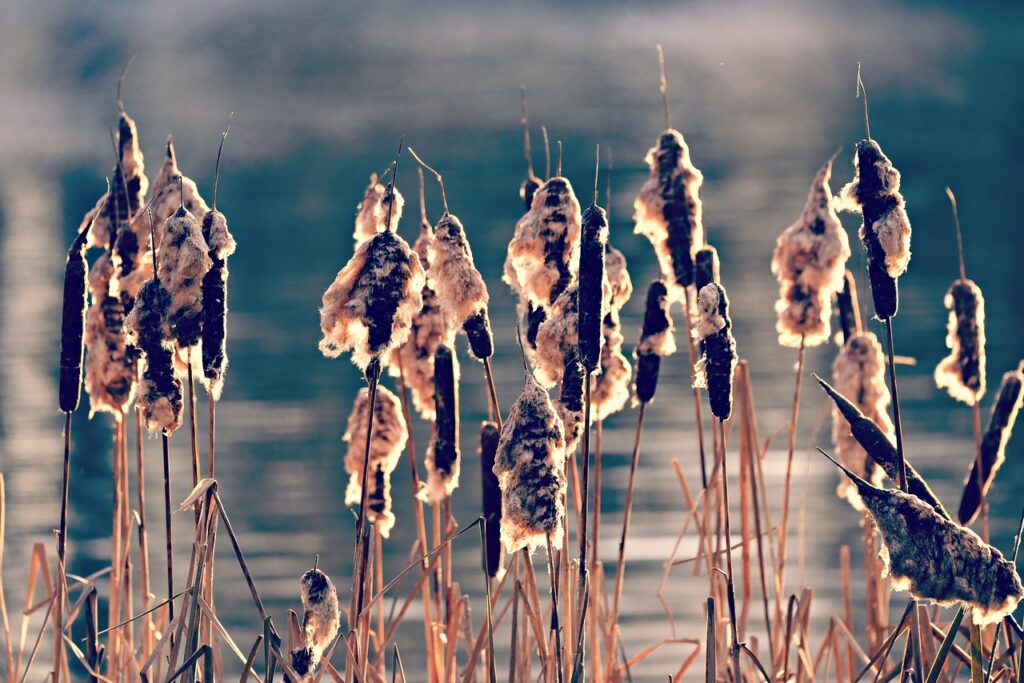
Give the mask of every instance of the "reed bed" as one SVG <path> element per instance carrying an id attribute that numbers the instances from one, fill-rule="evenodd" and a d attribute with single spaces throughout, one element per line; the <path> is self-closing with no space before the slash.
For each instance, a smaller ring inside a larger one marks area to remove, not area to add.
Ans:
<path id="1" fill-rule="evenodd" d="M 804 209 L 764 261 L 779 282 L 777 341 L 798 352 L 782 489 L 766 487 L 770 439 L 764 439 L 746 349 L 759 341 L 735 335 L 729 297 L 730 265 L 709 242 L 700 192 L 715 192 L 694 163 L 684 133 L 672 127 L 663 51 L 657 47 L 665 128 L 644 158 L 651 171 L 635 198 L 634 232 L 649 239 L 660 277 L 648 284 L 641 330 L 624 330 L 623 313 L 634 283 L 599 195 L 601 150 L 597 148 L 592 202 L 583 210 L 559 158 L 552 177 L 546 129 L 544 178 L 534 170 L 525 89 L 520 92 L 526 173 L 519 191 L 524 212 L 511 231 L 502 277 L 518 300 L 517 320 L 492 320 L 487 279 L 473 259 L 474 231 L 450 211 L 442 174 L 401 141 L 396 159 L 371 178 L 354 215 L 353 252 L 322 296 L 320 351 L 327 357 L 349 356 L 367 385 L 354 394 L 344 436 L 345 503 L 354 508 L 355 525 L 340 519 L 334 534 L 354 543 L 351 577 L 314 562 L 298 579 L 296 611 L 271 616 L 222 498 L 215 463 L 218 400 L 227 400 L 228 261 L 237 243 L 216 203 L 226 131 L 221 134 L 210 206 L 181 170 L 170 137 L 157 177 L 148 182 L 135 121 L 126 114 L 120 84 L 111 186 L 86 216 L 67 253 L 59 359 L 59 407 L 64 417 L 64 455 L 56 554 L 42 541 L 34 547 L 19 625 L 0 576 L 0 619 L 6 680 L 175 681 L 361 681 L 632 681 L 637 665 L 657 653 L 677 658 L 661 679 L 704 676 L 706 681 L 916 680 L 937 683 L 970 671 L 972 681 L 1020 680 L 1023 630 L 1013 616 L 1024 593 L 1016 566 L 1020 537 L 1008 557 L 989 543 L 984 503 L 1002 465 L 1024 394 L 1024 363 L 1004 374 L 983 431 L 979 407 L 986 385 L 984 298 L 967 275 L 953 192 L 960 269 L 947 297 L 950 353 L 935 371 L 936 386 L 973 408 L 976 448 L 959 463 L 968 471 L 957 516 L 950 515 L 904 446 L 896 378 L 893 321 L 898 309 L 897 282 L 910 264 L 910 224 L 897 170 L 870 133 L 866 93 L 857 68 L 867 137 L 855 146 L 850 181 L 835 199 L 829 186 L 839 152 L 815 172 Z M 851 544 L 839 549 L 841 613 L 820 616 L 812 589 L 788 582 L 791 493 L 806 349 L 833 346 L 832 383 L 814 375 L 832 409 L 831 443 L 817 444 L 842 472 L 838 492 L 862 526 L 863 586 L 853 585 Z M 67 521 L 73 414 L 78 411 L 84 371 L 91 419 L 112 419 L 113 522 L 110 567 L 87 578 L 67 572 L 75 531 Z M 624 610 L 632 514 L 648 481 L 660 475 L 678 482 L 683 523 L 664 561 L 657 595 L 666 612 L 663 639 L 629 652 Z M 697 438 L 676 441 L 670 469 L 641 455 L 646 416 L 653 410 L 676 416 L 679 408 L 654 401 L 683 341 Z M 145 495 L 144 430 L 162 439 L 166 585 L 152 581 Z M 628 426 L 636 417 L 622 520 L 602 511 L 602 428 L 613 420 Z M 474 449 L 462 449 L 461 359 L 482 363 L 489 418 L 475 429 Z M 492 326 L 519 338 L 524 380 L 503 414 L 492 365 L 495 349 Z M 243 581 L 254 604 L 247 632 L 226 630 L 214 601 L 215 582 Z M 420 218 L 412 247 L 398 232 L 405 205 L 398 167 L 405 151 L 418 162 Z M 189 491 L 170 479 L 170 437 L 187 422 L 193 477 Z M 846 269 L 851 250 L 838 208 L 860 214 L 867 280 Z M 174 556 L 171 511 L 192 512 L 190 555 Z M 704 605 L 673 605 L 666 597 L 669 584 L 686 580 L 702 587 Z M 395 565 L 383 549 L 402 524 L 415 530 L 405 564 Z M 209 395 L 205 472 L 195 398 L 196 374 Z M 479 457 L 482 508 L 473 511 L 460 502 L 475 458 Z M 856 285 L 870 288 L 874 317 L 885 323 L 884 345 L 864 322 Z M 615 566 L 607 575 L 598 542 L 606 525 L 620 529 Z M 481 572 L 462 572 L 453 558 L 453 546 L 478 546 Z M 438 180 L 442 213 L 434 225 L 428 218 L 424 170 Z M 676 615 L 704 611 L 700 632 L 678 633 Z M 212 570 L 218 540 L 233 551 L 238 567 Z M 390 476 L 407 457 L 412 490 L 393 490 Z M 430 442 L 418 453 L 411 434 L 418 419 L 429 425 Z M 6 499 L 0 472 L 0 570 L 3 566 Z M 413 518 L 396 516 L 394 497 L 410 496 Z M 422 621 L 422 643 L 403 642 L 413 631 L 399 626 Z M 53 661 L 38 657 L 45 634 L 53 637 Z M 175 563 L 187 567 L 185 584 L 174 586 Z M 700 465 L 699 489 L 684 473 Z M 863 605 L 863 629 L 856 626 L 854 604 Z M 134 480 L 129 455 L 132 430 L 135 449 Z M 102 589 L 109 611 L 98 613 Z"/>

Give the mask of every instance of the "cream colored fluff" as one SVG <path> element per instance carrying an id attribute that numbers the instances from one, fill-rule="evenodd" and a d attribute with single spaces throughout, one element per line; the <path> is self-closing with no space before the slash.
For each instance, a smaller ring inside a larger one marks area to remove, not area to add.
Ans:
<path id="1" fill-rule="evenodd" d="M 431 262 L 426 274 L 428 285 L 435 291 L 447 324 L 457 329 L 470 318 L 485 309 L 489 300 L 488 292 L 482 276 L 475 266 L 471 250 L 464 229 L 456 216 L 446 213 L 435 227 L 433 240 L 430 245 Z"/>
<path id="2" fill-rule="evenodd" d="M 118 420 L 122 420 L 134 396 L 137 368 L 135 352 L 126 345 L 123 333 L 124 306 L 112 285 L 114 270 L 109 251 L 97 259 L 89 273 L 89 286 L 91 294 L 91 304 L 87 312 L 84 340 L 87 351 L 85 367 L 85 390 L 90 396 L 90 417 L 97 412 L 110 412 Z"/>
<path id="3" fill-rule="evenodd" d="M 357 246 L 387 227 L 389 207 L 391 211 L 391 229 L 395 230 L 400 222 L 404 206 L 404 198 L 398 190 L 394 188 L 389 195 L 387 187 L 379 181 L 376 174 L 371 174 L 369 183 L 364 192 L 364 197 L 358 206 L 353 237 Z M 393 203 L 393 208 L 388 206 Z M 393 202 L 388 200 L 393 198 Z"/>
<path id="4" fill-rule="evenodd" d="M 378 385 L 374 411 L 374 420 L 369 455 L 369 467 L 378 467 L 386 474 L 390 474 L 397 466 L 408 437 L 407 426 L 398 397 L 384 386 Z M 346 505 L 358 505 L 361 501 L 362 489 L 361 485 L 369 414 L 369 388 L 363 387 L 359 391 L 348 420 L 343 440 L 348 445 L 344 460 L 345 471 L 350 475 L 345 495 Z M 368 480 L 372 478 L 372 470 L 368 475 Z"/>
<path id="5" fill-rule="evenodd" d="M 171 295 L 171 304 L 165 319 L 165 336 L 173 336 L 181 350 L 197 347 L 201 337 L 202 309 L 202 280 L 212 265 L 208 246 L 203 237 L 199 221 L 188 210 L 178 210 L 164 223 L 158 254 L 158 274 L 160 281 Z M 199 361 L 198 353 L 192 352 L 193 360 Z"/>

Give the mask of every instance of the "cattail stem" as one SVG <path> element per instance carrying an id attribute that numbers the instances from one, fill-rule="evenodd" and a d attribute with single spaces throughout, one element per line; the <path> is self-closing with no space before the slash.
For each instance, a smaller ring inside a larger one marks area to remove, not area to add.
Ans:
<path id="1" fill-rule="evenodd" d="M 582 437 L 582 472 L 581 481 L 582 505 L 579 520 L 581 526 L 579 556 L 579 581 L 580 585 L 578 610 L 579 616 L 576 660 L 582 662 L 585 645 L 585 628 L 589 597 L 587 561 L 588 532 L 589 488 L 590 454 L 590 437 L 592 376 L 588 373 L 584 379 L 585 383 L 584 416 L 584 429 Z"/>
<path id="2" fill-rule="evenodd" d="M 885 320 L 888 345 L 887 349 L 888 365 L 891 391 L 897 454 L 900 491 L 907 493 L 907 473 L 904 455 L 902 429 L 899 402 L 899 398 L 895 366 L 895 356 L 893 336 L 892 317 Z"/>
<path id="3" fill-rule="evenodd" d="M 739 661 L 740 652 L 734 588 L 732 554 L 731 529 L 726 442 L 726 434 L 723 420 L 716 419 L 719 432 L 720 461 L 722 470 L 721 475 L 724 513 L 724 525 L 726 544 L 724 551 L 726 560 L 727 596 L 729 611 L 732 641 L 730 651 L 733 663 L 733 676 L 735 680 L 742 680 Z"/>
<path id="4" fill-rule="evenodd" d="M 987 543 L 989 539 L 988 510 L 983 476 L 982 451 L 981 447 L 982 441 L 981 413 L 978 398 L 972 405 L 972 417 L 975 445 L 976 463 L 974 469 L 976 473 L 976 483 L 979 493 L 979 501 L 978 505 L 980 510 L 982 538 Z"/>
<path id="5" fill-rule="evenodd" d="M 368 500 L 368 476 L 370 456 L 370 449 L 372 437 L 377 390 L 381 368 L 379 359 L 374 357 L 367 369 L 367 379 L 369 390 L 369 402 L 365 446 L 361 479 L 361 499 L 357 522 L 355 556 L 358 562 L 358 569 L 354 577 L 353 604 L 352 615 L 361 615 L 365 596 L 365 583 L 368 558 L 368 530 L 366 525 Z"/>
<path id="6" fill-rule="evenodd" d="M 625 559 L 625 552 L 631 518 L 631 514 L 636 472 L 638 466 L 645 414 L 648 403 L 643 401 L 639 407 L 637 423 L 635 432 L 630 471 L 627 486 L 623 517 L 623 524 L 618 549 L 618 557 L 611 614 L 609 623 L 614 626 L 618 621 L 621 597 L 624 583 Z M 610 649 L 614 651 L 615 643 L 610 643 Z M 615 629 L 617 635 L 619 629 Z"/>
<path id="7" fill-rule="evenodd" d="M 493 412 L 494 420 L 497 424 L 500 432 L 503 423 L 494 380 L 492 367 L 489 356 L 482 360 L 484 368 L 491 409 Z"/>
<path id="8" fill-rule="evenodd" d="M 704 440 L 702 410 L 700 398 L 700 388 L 692 387 L 694 401 L 695 419 L 697 431 L 702 481 L 702 488 L 706 490 L 708 483 Z M 691 378 L 691 387 L 693 384 L 693 370 L 696 360 L 696 352 L 692 336 L 687 331 L 686 335 L 689 360 L 689 371 Z M 684 313 L 686 320 L 686 331 L 692 329 L 694 322 L 691 315 L 691 308 L 688 292 L 684 292 L 683 300 L 684 304 Z"/>
<path id="9" fill-rule="evenodd" d="M 55 681 L 59 681 L 62 675 L 64 646 L 63 639 L 63 617 L 66 586 L 65 576 L 66 564 L 67 513 L 69 492 L 70 452 L 70 439 L 72 420 L 72 411 L 65 411 L 63 464 L 61 498 L 60 524 L 58 535 L 58 560 L 56 594 L 54 605 L 54 658 L 53 675 Z"/>
<path id="10" fill-rule="evenodd" d="M 142 417 L 140 409 L 136 408 L 135 413 L 136 464 L 138 513 L 139 517 L 138 530 L 139 552 L 139 583 L 141 603 L 141 608 L 147 615 L 143 627 L 143 641 L 142 656 L 148 656 L 152 645 L 153 626 L 152 618 L 148 613 L 151 599 L 150 580 L 148 535 L 146 523 L 145 482 L 145 473 L 143 451 Z"/>
<path id="11" fill-rule="evenodd" d="M 594 503 L 592 529 L 591 572 L 593 572 L 600 560 L 599 547 L 601 507 L 602 473 L 602 429 L 603 421 L 599 418 L 596 422 L 595 435 L 594 462 Z"/>
<path id="12" fill-rule="evenodd" d="M 791 489 L 793 463 L 795 451 L 802 379 L 806 346 L 802 334 L 798 354 L 794 393 L 788 436 L 788 451 L 779 536 L 779 555 L 778 560 L 779 568 L 776 578 L 776 589 L 781 595 L 785 590 L 785 583 L 784 578 Z"/>
<path id="13" fill-rule="evenodd" d="M 562 654 L 561 631 L 558 614 L 558 602 L 557 579 L 554 563 L 554 552 L 552 546 L 550 534 L 546 538 L 547 543 L 546 548 L 552 610 L 550 626 L 555 638 L 555 653 L 552 659 L 556 670 L 556 679 L 558 683 L 562 683 L 563 677 L 562 668 Z"/>
<path id="14" fill-rule="evenodd" d="M 193 489 L 198 483 L 200 475 L 200 459 L 198 441 L 197 408 L 192 362 L 192 351 L 190 347 L 187 352 L 187 378 L 189 394 L 189 405 L 190 441 L 192 464 L 192 481 Z M 200 523 L 199 519 L 201 504 L 198 499 L 193 506 L 196 526 Z"/>
<path id="15" fill-rule="evenodd" d="M 167 580 L 167 596 L 174 597 L 172 527 L 171 514 L 170 470 L 169 461 L 169 437 L 163 433 L 162 438 L 163 472 L 164 494 L 166 560 Z M 174 621 L 174 606 L 173 601 L 168 602 L 168 624 Z"/>

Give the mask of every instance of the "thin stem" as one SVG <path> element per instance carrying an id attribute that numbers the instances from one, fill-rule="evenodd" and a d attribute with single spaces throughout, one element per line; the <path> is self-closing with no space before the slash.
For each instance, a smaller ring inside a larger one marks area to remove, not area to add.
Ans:
<path id="1" fill-rule="evenodd" d="M 589 373 L 585 378 L 584 427 L 582 438 L 582 472 L 581 481 L 582 503 L 579 520 L 581 526 L 579 554 L 579 577 L 580 589 L 578 597 L 579 605 L 579 618 L 576 657 L 576 661 L 582 663 L 585 646 L 585 629 L 589 598 L 587 560 L 588 533 L 589 485 L 590 459 L 590 430 L 592 414 L 592 378 Z"/>
<path id="2" fill-rule="evenodd" d="M 562 654 L 561 631 L 558 614 L 558 603 L 557 582 L 554 565 L 554 556 L 550 534 L 548 534 L 546 538 L 547 543 L 546 548 L 551 600 L 552 604 L 552 611 L 550 627 L 555 636 L 555 646 L 556 650 L 554 660 L 554 664 L 556 672 L 556 679 L 558 683 L 562 683 L 563 678 L 562 669 Z"/>
<path id="3" fill-rule="evenodd" d="M 598 187 L 599 179 L 600 157 L 600 144 L 596 144 L 595 149 L 595 168 L 594 177 L 593 200 L 593 204 L 596 206 L 598 202 L 598 195 L 599 191 Z"/>
<path id="4" fill-rule="evenodd" d="M 424 177 L 422 168 L 417 167 L 418 184 L 419 192 L 419 202 L 420 218 L 421 224 L 429 226 L 429 222 L 426 209 L 425 200 L 425 188 Z"/>
<path id="5" fill-rule="evenodd" d="M 164 490 L 165 537 L 167 582 L 167 596 L 174 596 L 173 567 L 173 555 L 171 509 L 170 475 L 169 456 L 169 437 L 162 433 L 163 476 Z M 173 601 L 168 603 L 168 624 L 174 621 L 174 606 Z"/>
<path id="6" fill-rule="evenodd" d="M 489 397 L 489 398 L 498 427 L 499 431 L 502 429 L 502 418 L 496 390 L 490 358 L 484 358 L 483 362 Z"/>
<path id="7" fill-rule="evenodd" d="M 368 560 L 368 553 L 364 552 L 367 536 L 367 527 L 366 523 L 368 498 L 368 480 L 370 449 L 373 432 L 373 428 L 376 398 L 381 366 L 378 358 L 374 358 L 368 368 L 369 404 L 364 456 L 361 478 L 361 498 L 357 524 L 356 557 L 359 558 L 358 571 L 355 577 L 355 602 L 353 614 L 361 614 L 363 606 L 365 586 L 366 568 Z"/>
<path id="8" fill-rule="evenodd" d="M 726 545 L 724 552 L 726 559 L 727 596 L 730 618 L 732 641 L 730 649 L 733 661 L 733 675 L 736 680 L 742 680 L 739 662 L 739 642 L 733 576 L 732 548 L 731 535 L 731 517 L 730 510 L 725 427 L 723 420 L 718 419 L 720 456 L 722 471 L 721 479 L 722 483 Z"/>
<path id="9" fill-rule="evenodd" d="M 491 581 L 488 571 L 486 544 L 486 518 L 482 518 L 483 522 L 479 526 L 482 574 L 485 586 L 486 608 L 486 625 L 488 644 L 488 650 L 487 657 L 488 663 L 489 683 L 496 683 L 496 672 L 493 630 L 493 610 L 491 592 Z M 550 546 L 550 536 L 548 542 Z"/>
<path id="10" fill-rule="evenodd" d="M 659 88 L 662 98 L 665 126 L 667 130 L 672 128 L 671 117 L 668 95 L 668 87 L 665 69 L 664 54 L 661 43 L 657 43 L 656 46 L 659 68 Z"/>
<path id="11" fill-rule="evenodd" d="M 397 175 L 399 163 L 404 143 L 404 134 L 400 140 L 397 154 L 393 164 L 393 170 L 390 183 L 389 184 L 388 193 L 391 197 L 388 207 L 388 211 L 386 223 L 386 230 L 391 231 L 391 223 L 394 205 L 394 191 L 397 180 Z"/>
<path id="12" fill-rule="evenodd" d="M 409 147 L 408 150 L 419 165 L 433 174 L 438 182 L 440 187 L 442 198 L 442 202 L 445 214 L 449 214 L 448 204 L 442 175 L 429 165 L 425 163 L 413 148 Z"/>
<path id="13" fill-rule="evenodd" d="M 544 142 L 545 156 L 545 180 L 550 179 L 551 163 L 550 144 L 548 132 L 546 126 L 542 125 L 541 129 Z"/>
<path id="14" fill-rule="evenodd" d="M 795 451 L 801 389 L 806 346 L 803 335 L 801 335 L 796 371 L 795 385 L 788 436 L 788 454 L 780 525 L 779 530 L 779 570 L 776 577 L 777 590 L 780 594 L 784 592 L 785 587 L 784 576 L 790 501 L 793 463 Z"/>
<path id="15" fill-rule="evenodd" d="M 230 112 L 227 125 L 222 134 L 218 149 L 215 166 L 214 187 L 212 197 L 212 208 L 215 212 L 217 205 L 217 201 L 220 171 L 220 167 L 224 145 L 228 136 L 234 112 Z"/>
<path id="16" fill-rule="evenodd" d="M 951 188 L 947 186 L 945 190 L 950 202 L 954 220 L 956 235 L 958 253 L 960 277 L 963 281 L 967 279 L 965 268 L 964 252 L 961 227 L 958 210 L 957 200 Z"/>
<path id="17" fill-rule="evenodd" d="M 70 448 L 71 440 L 72 412 L 65 412 L 63 465 L 60 519 L 58 535 L 58 561 L 63 565 L 66 559 L 67 514 L 69 491 Z"/>
<path id="18" fill-rule="evenodd" d="M 633 495 L 635 487 L 635 477 L 639 461 L 641 442 L 647 403 L 644 402 L 640 404 L 635 432 L 630 471 L 627 486 L 623 517 L 623 522 L 618 549 L 618 557 L 613 598 L 613 605 L 609 623 L 614 627 L 618 620 L 621 597 L 624 581 L 626 543 L 630 526 Z M 614 642 L 609 648 L 614 651 Z"/>
<path id="19" fill-rule="evenodd" d="M 856 77 L 857 87 L 857 97 L 863 97 L 864 119 L 866 136 L 868 140 L 872 139 L 870 131 L 870 128 L 868 112 L 868 98 L 861 75 L 861 63 L 857 61 L 857 73 Z"/>
<path id="20" fill-rule="evenodd" d="M 192 463 L 192 482 L 193 488 L 198 484 L 200 473 L 200 459 L 198 441 L 197 407 L 192 359 L 192 347 L 187 350 L 186 358 L 187 364 L 187 377 L 189 396 L 189 406 L 188 410 L 190 430 L 190 443 Z M 201 504 L 198 499 L 193 506 L 196 526 L 200 524 L 200 514 Z"/>
<path id="21" fill-rule="evenodd" d="M 64 437 L 64 452 L 62 478 L 60 522 L 58 537 L 58 561 L 56 589 L 55 598 L 53 606 L 54 620 L 54 660 L 53 672 L 54 680 L 59 681 L 62 677 L 64 645 L 63 638 L 64 627 L 63 618 L 66 584 L 65 576 L 66 564 L 67 513 L 69 494 L 70 448 L 70 437 L 72 421 L 72 412 L 68 410 L 65 414 Z"/>
<path id="22" fill-rule="evenodd" d="M 117 83 L 116 98 L 116 103 L 119 113 L 125 113 L 124 96 L 124 85 L 130 68 L 136 56 L 132 55 L 128 60 L 122 70 Z"/>
<path id="23" fill-rule="evenodd" d="M 895 356 L 893 336 L 892 316 L 885 320 L 888 345 L 888 366 L 892 397 L 892 402 L 897 452 L 898 468 L 900 480 L 899 484 L 902 492 L 907 493 L 907 475 L 903 444 L 903 438 L 900 411 L 898 389 L 895 366 Z"/>
<path id="24" fill-rule="evenodd" d="M 529 118 L 527 102 L 527 98 L 525 86 L 520 85 L 520 92 L 521 116 L 521 123 L 523 130 L 523 138 L 524 154 L 527 165 L 527 174 L 529 178 L 534 178 L 535 174 L 532 159 L 532 149 L 529 125 Z"/>

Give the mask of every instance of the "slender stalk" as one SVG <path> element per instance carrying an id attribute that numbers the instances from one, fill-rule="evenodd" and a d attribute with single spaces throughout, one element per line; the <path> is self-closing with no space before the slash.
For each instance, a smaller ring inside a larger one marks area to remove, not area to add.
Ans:
<path id="1" fill-rule="evenodd" d="M 982 455 L 981 446 L 982 438 L 981 415 L 980 406 L 977 398 L 972 405 L 972 417 L 975 446 L 975 463 L 976 481 L 979 493 L 979 503 L 981 522 L 981 535 L 986 544 L 989 540 L 988 508 L 982 474 Z"/>
<path id="2" fill-rule="evenodd" d="M 169 437 L 163 433 L 162 438 L 163 470 L 165 526 L 167 584 L 167 596 L 174 596 L 173 567 L 173 555 L 171 509 L 170 475 L 169 458 Z M 168 605 L 168 624 L 174 620 L 174 605 L 172 600 Z"/>
<path id="3" fill-rule="evenodd" d="M 793 402 L 788 435 L 788 451 L 779 536 L 779 554 L 778 561 L 779 569 L 776 577 L 777 591 L 781 594 L 785 592 L 785 576 L 786 545 L 788 530 L 790 499 L 791 495 L 792 473 L 796 442 L 800 397 L 805 356 L 805 342 L 802 334 L 798 354 Z"/>
<path id="4" fill-rule="evenodd" d="M 584 430 L 582 437 L 582 474 L 581 481 L 582 505 L 579 520 L 581 526 L 579 556 L 578 631 L 576 654 L 576 660 L 582 663 L 585 646 L 585 628 L 589 597 L 587 561 L 590 454 L 590 432 L 592 409 L 591 397 L 592 383 L 592 377 L 589 373 L 585 378 Z"/>
<path id="5" fill-rule="evenodd" d="M 192 481 L 193 489 L 198 483 L 200 475 L 200 460 L 198 442 L 198 434 L 196 401 L 192 362 L 192 351 L 191 346 L 187 351 L 187 378 L 189 394 L 188 413 L 189 417 L 192 470 Z M 196 525 L 200 525 L 200 501 L 197 500 L 193 507 Z"/>
<path id="6" fill-rule="evenodd" d="M 621 597 L 624 583 L 625 557 L 626 544 L 631 518 L 632 503 L 635 486 L 635 477 L 638 464 L 647 402 L 640 403 L 635 433 L 630 472 L 626 492 L 626 498 L 624 506 L 623 523 L 618 549 L 618 559 L 615 579 L 612 610 L 609 623 L 614 627 L 618 622 Z M 609 648 L 614 651 L 614 641 Z"/>
<path id="7" fill-rule="evenodd" d="M 907 492 L 907 480 L 906 465 L 904 455 L 903 439 L 899 401 L 898 388 L 896 376 L 892 317 L 885 320 L 888 345 L 887 352 L 890 387 L 892 395 L 892 403 L 896 441 L 900 490 L 905 493 Z"/>
<path id="8" fill-rule="evenodd" d="M 365 444 L 363 468 L 361 476 L 361 499 L 357 522 L 357 528 L 355 556 L 358 560 L 358 569 L 354 578 L 354 602 L 352 614 L 357 615 L 362 612 L 365 594 L 365 585 L 368 556 L 368 530 L 366 522 L 367 517 L 369 461 L 377 390 L 381 368 L 379 359 L 374 358 L 369 365 L 367 376 L 369 391 L 369 406 L 367 430 Z"/>
<path id="9" fill-rule="evenodd" d="M 490 358 L 484 358 L 483 363 L 491 408 L 500 432 L 503 423 L 502 420 L 501 411 L 496 390 Z"/>
<path id="10" fill-rule="evenodd" d="M 554 564 L 554 552 L 552 546 L 550 534 L 547 534 L 547 559 L 552 609 L 550 627 L 555 639 L 555 653 L 552 659 L 556 670 L 556 679 L 558 683 L 562 683 L 563 675 L 561 632 L 558 614 L 558 603 L 557 576 Z"/>
<path id="11" fill-rule="evenodd" d="M 600 522 L 601 512 L 602 472 L 602 419 L 596 420 L 595 435 L 594 464 L 594 504 L 592 528 L 591 572 L 596 571 L 596 566 L 600 560 L 599 549 Z"/>
<path id="12" fill-rule="evenodd" d="M 61 505 L 58 538 L 58 559 L 56 596 L 54 604 L 54 632 L 55 636 L 54 651 L 54 666 L 53 670 L 54 680 L 59 681 L 62 673 L 62 659 L 64 650 L 63 635 L 63 614 L 66 586 L 64 575 L 66 566 L 67 513 L 69 494 L 70 454 L 72 415 L 72 411 L 65 412 L 63 465 L 62 476 Z"/>
<path id="13" fill-rule="evenodd" d="M 707 489 L 708 479 L 706 466 L 705 445 L 701 402 L 700 397 L 700 388 L 692 387 L 694 402 L 695 419 L 697 431 L 702 481 L 702 488 Z M 696 360 L 696 352 L 692 336 L 688 333 L 684 335 L 687 340 L 687 347 L 689 358 L 689 372 L 691 380 L 690 384 L 693 385 L 693 370 Z M 686 320 L 686 330 L 692 329 L 693 322 L 688 291 L 683 295 L 684 313 Z"/>
<path id="14" fill-rule="evenodd" d="M 733 676 L 735 680 L 742 680 L 739 657 L 740 653 L 735 596 L 734 591 L 731 532 L 731 519 L 729 499 L 726 440 L 724 420 L 717 420 L 719 431 L 720 460 L 722 469 L 722 485 L 724 516 L 724 522 L 726 545 L 724 552 L 726 559 L 727 597 L 729 610 L 732 640 L 730 651 L 733 664 Z"/>

